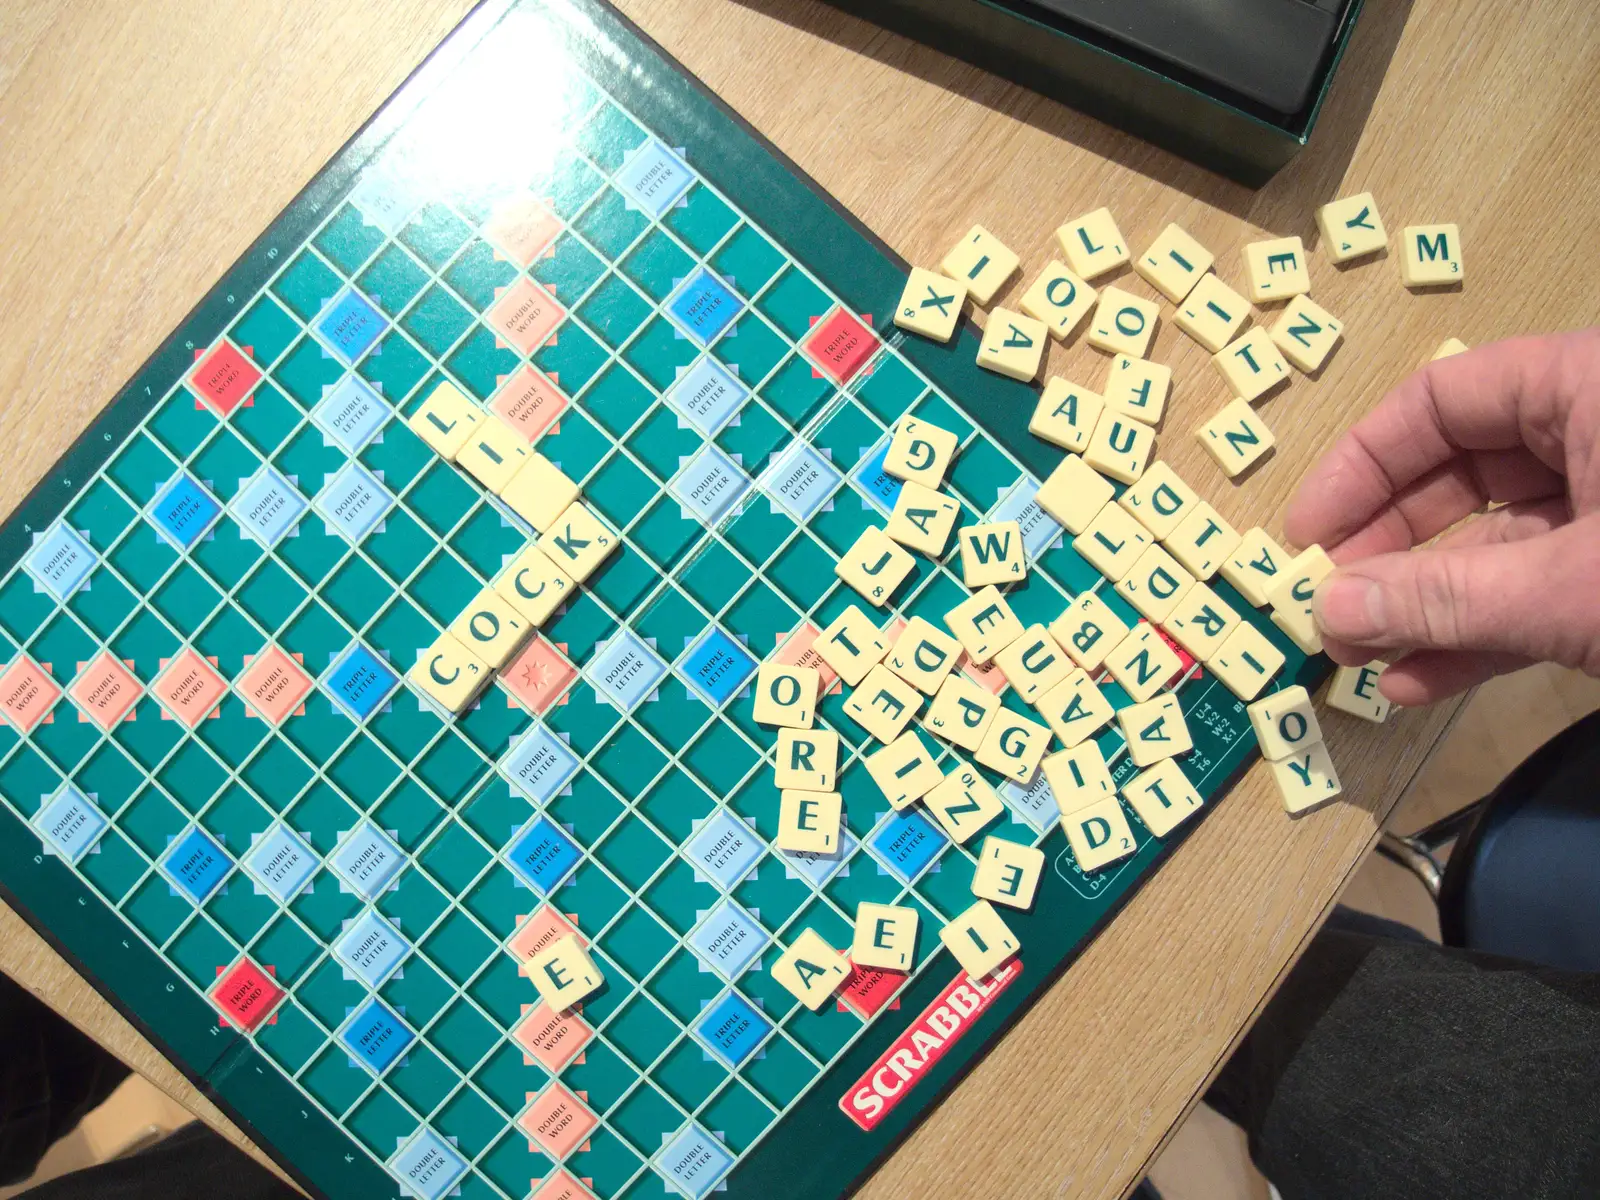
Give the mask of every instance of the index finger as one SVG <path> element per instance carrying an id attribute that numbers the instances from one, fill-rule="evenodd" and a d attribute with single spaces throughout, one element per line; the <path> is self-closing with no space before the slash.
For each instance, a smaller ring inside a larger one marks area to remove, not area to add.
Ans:
<path id="1" fill-rule="evenodd" d="M 1565 421 L 1582 386 L 1600 374 L 1600 329 L 1573 333 L 1506 340 L 1433 362 L 1406 379 L 1343 436 L 1304 479 L 1285 517 L 1285 534 L 1295 545 L 1336 544 L 1383 513 L 1405 489 L 1468 451 L 1493 451 L 1525 446 L 1544 465 L 1563 473 Z"/>

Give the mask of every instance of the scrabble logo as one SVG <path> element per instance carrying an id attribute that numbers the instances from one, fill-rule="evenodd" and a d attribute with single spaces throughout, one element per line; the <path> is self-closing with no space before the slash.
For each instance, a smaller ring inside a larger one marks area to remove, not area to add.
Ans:
<path id="1" fill-rule="evenodd" d="M 954 1045 L 1022 972 L 1021 959 L 1015 959 L 979 981 L 962 972 L 954 979 L 838 1101 L 840 1109 L 863 1130 L 871 1132 Z"/>

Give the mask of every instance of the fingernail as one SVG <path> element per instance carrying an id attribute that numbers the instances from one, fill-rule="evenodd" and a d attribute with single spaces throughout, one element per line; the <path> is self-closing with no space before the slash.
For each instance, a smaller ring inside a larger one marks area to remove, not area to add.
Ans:
<path id="1" fill-rule="evenodd" d="M 1360 642 L 1379 635 L 1385 627 L 1383 588 L 1374 579 L 1343 570 L 1331 576 L 1317 588 L 1313 602 L 1314 616 L 1323 632 L 1341 640 Z"/>

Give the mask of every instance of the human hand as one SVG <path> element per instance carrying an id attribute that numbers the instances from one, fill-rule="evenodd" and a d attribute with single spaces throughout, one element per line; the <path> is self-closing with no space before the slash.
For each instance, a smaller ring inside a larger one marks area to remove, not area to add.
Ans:
<path id="1" fill-rule="evenodd" d="M 1432 362 L 1399 385 L 1328 452 L 1303 481 L 1285 519 L 1285 534 L 1296 545 L 1322 544 L 1340 568 L 1318 587 L 1314 604 L 1326 651 L 1339 664 L 1356 665 L 1381 657 L 1392 662 L 1378 686 L 1387 698 L 1404 706 L 1430 703 L 1535 661 L 1553 661 L 1600 677 L 1600 327 L 1565 334 L 1510 340 Z M 1491 502 L 1503 505 L 1450 529 Z"/>

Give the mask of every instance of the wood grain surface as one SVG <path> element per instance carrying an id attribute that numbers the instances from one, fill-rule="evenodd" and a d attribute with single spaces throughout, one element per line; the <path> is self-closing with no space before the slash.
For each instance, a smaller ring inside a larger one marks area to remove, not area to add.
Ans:
<path id="1" fill-rule="evenodd" d="M 1337 270 L 1312 252 L 1313 298 L 1347 321 L 1350 336 L 1316 380 L 1300 378 L 1261 407 L 1281 445 L 1242 485 L 1227 482 L 1190 434 L 1227 396 L 1201 350 L 1164 321 L 1152 355 L 1175 366 L 1174 393 L 1157 451 L 1238 526 L 1276 523 L 1295 482 L 1329 441 L 1451 334 L 1470 342 L 1591 322 L 1600 310 L 1600 279 L 1586 251 L 1600 243 L 1600 9 L 1578 0 L 1527 5 L 1483 0 L 1370 0 L 1310 148 L 1266 187 L 1253 193 L 1044 99 L 819 4 L 800 0 L 622 0 L 635 20 L 903 255 L 930 266 L 976 220 L 1023 255 L 1023 275 L 997 302 L 1016 297 L 1053 253 L 1052 229 L 1071 215 L 1108 203 L 1136 251 L 1176 219 L 1217 254 L 1219 273 L 1241 288 L 1240 246 L 1266 232 L 1315 240 L 1314 205 L 1350 191 L 1374 190 L 1392 235 L 1406 224 L 1454 220 L 1462 228 L 1467 282 L 1453 293 L 1408 294 L 1392 257 Z M 9 0 L 0 18 L 0 510 L 14 505 L 221 273 L 470 6 L 463 0 L 282 0 L 218 5 L 195 0 Z M 1459 710 L 1454 703 L 1371 727 L 1330 713 L 1324 722 L 1347 800 L 1295 822 L 1283 817 L 1266 771 L 1254 769 L 1079 962 L 865 1186 L 864 1197 L 1116 1197 L 1129 1189 L 1202 1090 L 1367 853 L 1381 822 Z M 242 1141 L 171 1067 L 10 913 L 0 913 L 0 965 L 219 1129 Z M 1047 369 L 1095 389 L 1108 360 L 1081 345 L 1053 349 Z M 1136 276 L 1117 283 L 1154 298 Z"/>

